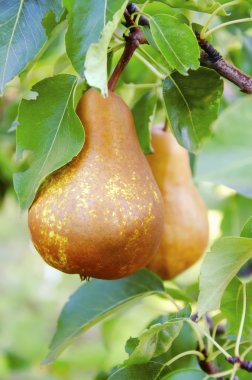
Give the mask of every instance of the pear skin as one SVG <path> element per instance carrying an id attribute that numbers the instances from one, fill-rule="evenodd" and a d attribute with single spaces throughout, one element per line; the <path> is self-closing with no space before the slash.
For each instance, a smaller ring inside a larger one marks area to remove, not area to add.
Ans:
<path id="1" fill-rule="evenodd" d="M 147 156 L 147 158 L 164 200 L 164 218 L 165 222 L 164 231 L 159 249 L 147 267 L 165 280 L 173 278 L 194 264 L 203 254 L 207 245 L 209 232 L 207 210 L 202 200 L 193 183 L 188 154 L 186 150 L 178 144 L 175 138 L 170 131 L 166 131 L 160 126 L 155 126 L 152 131 L 152 143 L 155 153 Z"/>
<path id="2" fill-rule="evenodd" d="M 139 145 L 131 112 L 121 98 L 112 92 L 105 99 L 97 90 L 89 89 L 81 98 L 77 111 L 85 129 L 86 139 L 83 149 L 70 163 L 48 176 L 42 185 L 29 211 L 28 220 L 32 240 L 36 249 L 48 264 L 66 273 L 77 273 L 84 277 L 93 277 L 103 279 L 115 279 L 130 275 L 146 265 L 157 251 L 163 231 L 163 200 L 147 161 Z"/>

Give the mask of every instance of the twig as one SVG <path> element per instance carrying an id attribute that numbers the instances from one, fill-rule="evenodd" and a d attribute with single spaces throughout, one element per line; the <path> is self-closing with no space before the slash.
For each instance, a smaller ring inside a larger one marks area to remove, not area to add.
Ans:
<path id="1" fill-rule="evenodd" d="M 199 351 L 204 355 L 204 359 L 202 361 L 202 359 L 200 360 L 198 359 L 199 364 L 202 370 L 206 372 L 208 374 L 214 374 L 219 372 L 219 370 L 215 363 L 211 362 L 207 360 L 208 356 L 207 351 L 204 347 L 204 349 L 203 351 Z"/>
<path id="2" fill-rule="evenodd" d="M 200 47 L 203 50 L 201 54 L 201 65 L 211 68 L 218 72 L 221 76 L 227 79 L 239 87 L 240 87 L 241 91 L 248 94 L 252 94 L 252 78 L 246 74 L 241 71 L 223 58 L 217 50 L 206 40 L 200 38 L 200 32 L 195 32 Z"/>
<path id="3" fill-rule="evenodd" d="M 248 372 L 252 372 L 252 361 L 246 360 L 241 359 L 243 358 L 237 357 L 230 357 L 225 359 L 231 364 L 236 364 L 240 367 L 239 368 L 243 369 Z"/>
<path id="4" fill-rule="evenodd" d="M 134 13 L 139 12 L 140 10 L 134 3 L 130 2 L 129 2 L 127 6 L 127 9 L 130 14 L 130 15 Z M 142 15 L 141 15 L 139 19 L 138 24 L 144 26 L 149 26 L 149 20 L 146 16 Z M 137 17 L 134 17 L 134 22 L 136 18 Z"/>

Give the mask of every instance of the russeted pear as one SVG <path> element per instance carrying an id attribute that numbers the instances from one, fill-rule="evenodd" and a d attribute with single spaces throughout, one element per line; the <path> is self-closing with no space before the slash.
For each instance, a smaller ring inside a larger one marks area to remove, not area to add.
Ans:
<path id="1" fill-rule="evenodd" d="M 147 161 L 139 146 L 131 112 L 121 98 L 112 92 L 105 99 L 97 90 L 89 89 L 81 98 L 77 111 L 85 129 L 86 139 L 83 149 L 72 161 L 49 176 L 42 185 L 29 211 L 29 226 L 34 246 L 48 264 L 66 273 L 77 273 L 84 277 L 91 277 L 105 279 L 114 279 L 127 276 L 145 266 L 155 253 L 159 245 L 163 230 L 163 200 Z"/>
<path id="2" fill-rule="evenodd" d="M 152 129 L 152 143 L 155 153 L 147 156 L 147 158 L 164 200 L 164 231 L 159 249 L 147 267 L 164 279 L 171 279 L 188 268 L 198 260 L 203 254 L 208 242 L 208 225 L 207 210 L 194 185 L 192 178 L 187 151 L 179 145 L 170 131 L 165 131 L 163 127 L 159 125 Z"/>

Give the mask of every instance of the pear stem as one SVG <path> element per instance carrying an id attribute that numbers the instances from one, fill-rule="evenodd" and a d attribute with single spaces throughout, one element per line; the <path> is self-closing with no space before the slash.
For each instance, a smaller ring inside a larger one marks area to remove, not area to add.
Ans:
<path id="1" fill-rule="evenodd" d="M 130 28 L 130 32 L 129 36 L 124 36 L 126 42 L 123 53 L 112 74 L 109 80 L 108 84 L 108 88 L 110 91 L 114 91 L 116 85 L 122 72 L 127 65 L 134 53 L 138 46 L 141 44 L 148 43 L 141 29 L 136 26 L 134 20 L 132 20 L 129 12 L 126 8 L 124 15 L 126 22 L 126 26 Z"/>
<path id="2" fill-rule="evenodd" d="M 170 129 L 169 128 L 168 120 L 166 117 L 164 124 L 163 131 L 166 132 Z"/>

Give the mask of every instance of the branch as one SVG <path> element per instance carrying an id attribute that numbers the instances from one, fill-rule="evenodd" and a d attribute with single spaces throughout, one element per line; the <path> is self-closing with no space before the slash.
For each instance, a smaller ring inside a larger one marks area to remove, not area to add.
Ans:
<path id="1" fill-rule="evenodd" d="M 131 2 L 129 2 L 127 6 L 127 9 L 130 15 L 136 12 L 140 12 L 140 10 L 136 5 Z M 150 26 L 149 20 L 146 16 L 142 15 L 141 15 L 139 19 L 139 25 L 144 26 Z M 135 16 L 134 19 L 135 20 L 137 16 Z"/>
<path id="2" fill-rule="evenodd" d="M 252 94 L 252 78 L 246 74 L 241 71 L 223 58 L 217 50 L 206 40 L 200 38 L 200 32 L 195 32 L 200 47 L 203 50 L 201 54 L 201 65 L 211 68 L 218 72 L 221 76 L 227 79 L 239 87 L 240 87 L 241 91 L 248 94 Z"/>
<path id="3" fill-rule="evenodd" d="M 252 94 L 252 77 L 249 76 L 241 71 L 236 67 L 224 59 L 216 49 L 206 40 L 200 38 L 200 33 L 196 32 L 196 36 L 199 44 L 202 50 L 201 57 L 200 61 L 202 66 L 205 66 L 214 69 L 221 76 L 232 82 L 240 88 L 243 93 Z M 133 20 L 129 16 L 133 13 L 141 11 L 135 4 L 129 2 L 127 6 L 127 11 L 130 19 L 133 24 L 137 16 L 134 17 Z M 146 17 L 141 15 L 139 19 L 139 25 L 144 26 L 149 26 L 149 19 Z M 144 43 L 147 43 L 146 38 Z"/>
<path id="4" fill-rule="evenodd" d="M 248 372 L 252 372 L 252 361 L 247 360 L 243 360 L 239 357 L 232 357 L 227 359 L 227 361 L 231 364 L 238 364 L 241 369 L 243 369 Z"/>
<path id="5" fill-rule="evenodd" d="M 199 360 L 198 358 L 198 362 L 202 370 L 208 374 L 215 374 L 219 372 L 219 370 L 217 366 L 214 363 L 207 360 L 208 358 L 207 350 L 205 349 L 202 351 L 198 350 L 204 355 L 205 359 L 203 360 Z M 223 380 L 223 377 L 222 379 L 218 378 L 220 379 L 218 380 Z"/>

